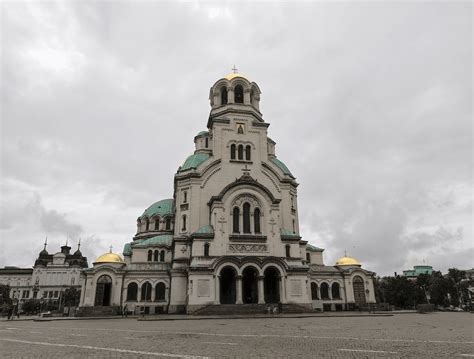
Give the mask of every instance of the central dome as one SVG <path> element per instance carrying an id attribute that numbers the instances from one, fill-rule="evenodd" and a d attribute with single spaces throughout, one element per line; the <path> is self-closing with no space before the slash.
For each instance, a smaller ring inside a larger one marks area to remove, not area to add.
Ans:
<path id="1" fill-rule="evenodd" d="M 361 264 L 359 262 L 359 261 L 352 257 L 345 256 L 340 258 L 336 261 L 336 266 L 361 266 Z"/>
<path id="2" fill-rule="evenodd" d="M 173 199 L 165 199 L 155 203 L 146 209 L 140 218 L 147 217 L 152 217 L 156 215 L 163 216 L 168 215 L 172 215 L 173 213 Z"/>

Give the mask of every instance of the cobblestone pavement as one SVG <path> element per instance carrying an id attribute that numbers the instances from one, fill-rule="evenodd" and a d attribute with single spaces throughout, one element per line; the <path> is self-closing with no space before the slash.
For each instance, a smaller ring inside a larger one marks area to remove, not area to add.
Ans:
<path id="1" fill-rule="evenodd" d="M 432 314 L 405 314 L 388 317 L 333 317 L 214 320 L 139 321 L 131 319 L 35 322 L 31 321 L 0 322 L 0 358 L 184 358 L 369 358 L 459 358 L 474 357 L 474 315 L 467 313 L 436 313 Z"/>

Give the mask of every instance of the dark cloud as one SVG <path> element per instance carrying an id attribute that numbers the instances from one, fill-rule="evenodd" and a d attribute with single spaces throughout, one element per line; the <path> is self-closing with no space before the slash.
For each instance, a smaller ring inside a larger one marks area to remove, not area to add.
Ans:
<path id="1" fill-rule="evenodd" d="M 277 155 L 286 162 L 299 181 L 299 206 L 302 235 L 312 243 L 326 248 L 325 259 L 330 264 L 346 250 L 371 269 L 384 274 L 399 271 L 428 257 L 441 268 L 472 265 L 461 252 L 472 248 L 472 24 L 470 3 L 268 3 L 177 3 L 141 2 L 3 3 L 1 82 L 2 253 L 0 265 L 32 263 L 34 255 L 17 247 L 40 248 L 46 231 L 50 233 L 51 246 L 60 244 L 65 236 L 82 237 L 90 259 L 106 251 L 110 244 L 119 249 L 134 234 L 136 217 L 155 200 L 172 197 L 174 171 L 194 149 L 192 138 L 207 125 L 209 87 L 235 63 L 242 72 L 258 83 L 262 90 L 262 109 L 265 120 L 271 124 L 269 134 L 277 143 Z M 452 241 L 453 245 L 442 250 L 441 241 Z M 35 220 L 24 219 L 28 209 Z M 30 199 L 39 198 L 39 205 Z"/>

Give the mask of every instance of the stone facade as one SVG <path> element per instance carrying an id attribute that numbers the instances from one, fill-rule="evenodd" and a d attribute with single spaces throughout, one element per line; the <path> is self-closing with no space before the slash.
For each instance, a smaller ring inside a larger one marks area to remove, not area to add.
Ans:
<path id="1" fill-rule="evenodd" d="M 257 84 L 238 74 L 231 74 L 219 80 L 211 87 L 209 96 L 211 108 L 206 130 L 194 136 L 195 150 L 175 173 L 173 198 L 154 203 L 137 220 L 137 233 L 123 250 L 124 260 L 111 252 L 97 259 L 93 267 L 84 272 L 82 306 L 127 306 L 131 311 L 145 308 L 145 312 L 194 312 L 208 306 L 224 304 L 294 304 L 305 310 L 319 309 L 333 310 L 349 308 L 349 304 L 362 305 L 375 302 L 372 278 L 373 273 L 363 270 L 357 261 L 342 262 L 332 268 L 323 264 L 322 249 L 310 245 L 300 236 L 299 227 L 298 196 L 296 179 L 287 167 L 276 155 L 274 141 L 268 137 L 269 124 L 263 120 L 259 104 L 261 92 Z M 326 286 L 330 286 L 329 292 L 326 296 Z"/>

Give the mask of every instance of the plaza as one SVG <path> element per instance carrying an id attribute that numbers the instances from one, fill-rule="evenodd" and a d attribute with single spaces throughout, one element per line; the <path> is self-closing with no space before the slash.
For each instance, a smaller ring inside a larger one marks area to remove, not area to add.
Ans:
<path id="1" fill-rule="evenodd" d="M 421 314 L 411 313 L 386 316 L 367 315 L 361 316 L 315 316 L 302 318 L 281 317 L 235 319 L 207 319 L 190 317 L 198 320 L 139 320 L 135 318 L 119 319 L 36 321 L 0 321 L 2 358 L 147 358 L 151 357 L 176 358 L 367 358 L 451 358 L 474 357 L 473 318 L 470 313 L 447 313 Z M 158 318 L 173 318 L 164 316 Z"/>

